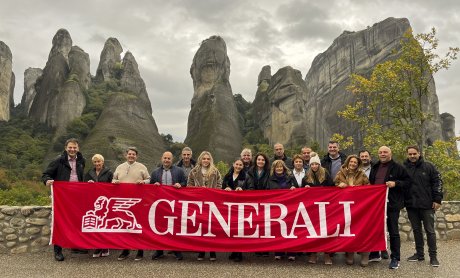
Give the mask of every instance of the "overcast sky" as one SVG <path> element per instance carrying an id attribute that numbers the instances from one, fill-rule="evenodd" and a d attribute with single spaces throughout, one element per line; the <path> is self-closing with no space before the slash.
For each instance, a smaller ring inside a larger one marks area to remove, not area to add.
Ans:
<path id="1" fill-rule="evenodd" d="M 153 115 L 161 133 L 172 134 L 175 141 L 181 141 L 186 137 L 187 121 L 193 90 L 189 69 L 201 41 L 213 35 L 220 35 L 226 42 L 231 65 L 230 80 L 234 94 L 240 93 L 251 102 L 255 97 L 257 77 L 263 65 L 271 65 L 273 75 L 279 68 L 289 65 L 301 71 L 304 78 L 315 56 L 325 51 L 344 30 L 359 31 L 389 17 L 408 18 L 415 33 L 428 32 L 432 26 L 437 28 L 441 54 L 450 46 L 460 46 L 460 0 L 424 1 L 353 1 L 341 0 L 305 1 L 189 0 L 171 0 L 167 1 L 147 0 L 128 1 L 114 0 L 81 0 L 77 1 L 55 0 L 40 1 L 20 0 L 0 0 L 0 39 L 10 47 L 13 55 L 13 70 L 16 75 L 15 104 L 19 103 L 23 93 L 23 72 L 28 67 L 44 68 L 51 46 L 52 38 L 58 29 L 65 28 L 70 32 L 74 44 L 79 46 L 91 56 L 91 74 L 95 74 L 105 40 L 110 37 L 117 37 L 125 51 L 131 51 L 139 64 L 141 74 L 146 84 L 153 110 Z M 457 118 L 456 133 L 460 132 L 460 61 L 456 61 L 449 71 L 438 73 L 435 77 L 441 112 L 449 112 Z"/>

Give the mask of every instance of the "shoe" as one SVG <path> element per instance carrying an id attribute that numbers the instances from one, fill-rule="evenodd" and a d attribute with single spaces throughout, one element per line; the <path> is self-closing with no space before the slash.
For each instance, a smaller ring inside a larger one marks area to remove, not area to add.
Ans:
<path id="1" fill-rule="evenodd" d="M 63 252 L 55 252 L 54 257 L 56 261 L 64 261 L 64 257 L 62 253 Z"/>
<path id="2" fill-rule="evenodd" d="M 236 252 L 232 252 L 228 258 L 230 259 L 228 260 L 235 260 L 237 257 L 237 253 Z"/>
<path id="3" fill-rule="evenodd" d="M 385 251 L 381 251 L 381 258 L 386 260 L 390 258 L 389 257 L 388 251 L 384 250 Z"/>
<path id="4" fill-rule="evenodd" d="M 205 253 L 204 252 L 200 252 L 198 255 L 197 260 L 199 261 L 203 261 L 205 256 Z"/>
<path id="5" fill-rule="evenodd" d="M 277 260 L 281 260 L 281 256 L 275 256 L 274 259 Z"/>
<path id="6" fill-rule="evenodd" d="M 209 260 L 212 261 L 216 261 L 217 260 L 216 255 L 216 253 L 214 252 L 210 252 L 210 256 Z"/>
<path id="7" fill-rule="evenodd" d="M 110 253 L 109 254 L 109 249 L 102 249 L 102 251 L 100 257 L 108 257 Z"/>
<path id="8" fill-rule="evenodd" d="M 128 250 L 123 250 L 121 254 L 119 255 L 118 260 L 119 261 L 125 260 L 129 255 L 130 251 Z"/>
<path id="9" fill-rule="evenodd" d="M 102 249 L 96 249 L 93 254 L 92 257 L 94 258 L 101 257 L 102 253 Z"/>
<path id="10" fill-rule="evenodd" d="M 262 252 L 262 257 L 269 257 L 269 252 Z"/>
<path id="11" fill-rule="evenodd" d="M 381 256 L 377 253 L 379 252 L 372 252 L 371 254 L 370 252 L 369 258 L 369 262 L 378 262 L 382 260 Z"/>
<path id="12" fill-rule="evenodd" d="M 353 265 L 354 263 L 354 253 L 352 252 L 346 252 L 346 264 L 349 265 Z"/>
<path id="13" fill-rule="evenodd" d="M 430 265 L 433 267 L 439 267 L 440 265 L 438 259 L 437 261 L 437 257 L 433 256 L 435 257 L 431 257 L 430 260 Z"/>
<path id="14" fill-rule="evenodd" d="M 137 261 L 141 261 L 143 258 L 143 250 L 138 250 L 137 254 L 136 255 L 134 260 Z"/>
<path id="15" fill-rule="evenodd" d="M 296 259 L 296 257 L 294 256 L 289 256 L 288 259 L 288 261 L 295 261 Z"/>
<path id="16" fill-rule="evenodd" d="M 181 252 L 175 252 L 175 256 L 176 260 L 180 261 L 183 260 L 183 256 Z"/>
<path id="17" fill-rule="evenodd" d="M 236 253 L 236 258 L 235 256 L 234 262 L 240 262 L 243 260 L 243 256 L 242 253 Z"/>
<path id="18" fill-rule="evenodd" d="M 360 266 L 363 267 L 367 267 L 369 263 L 369 253 L 367 252 L 363 252 L 361 253 L 361 257 Z"/>
<path id="19" fill-rule="evenodd" d="M 72 250 L 71 248 L 71 253 L 76 254 L 88 254 L 88 250 L 84 249 L 77 249 L 73 248 Z"/>
<path id="20" fill-rule="evenodd" d="M 333 264 L 332 259 L 330 255 L 330 254 L 325 253 L 324 256 L 324 264 L 327 265 L 331 265 Z"/>
<path id="21" fill-rule="evenodd" d="M 152 256 L 152 260 L 157 260 L 163 257 L 164 257 L 164 252 L 160 250 L 157 250 L 157 252 L 156 250 Z"/>
<path id="22" fill-rule="evenodd" d="M 317 253 L 311 253 L 308 260 L 308 263 L 312 264 L 316 264 L 317 262 Z"/>
<path id="23" fill-rule="evenodd" d="M 417 254 L 415 254 L 411 256 L 407 259 L 407 261 L 412 262 L 422 261 L 426 260 L 424 258 L 424 256 L 421 256 Z"/>
<path id="24" fill-rule="evenodd" d="M 391 259 L 391 261 L 389 265 L 389 269 L 398 269 L 400 265 L 400 262 L 396 259 L 392 258 L 394 259 Z"/>

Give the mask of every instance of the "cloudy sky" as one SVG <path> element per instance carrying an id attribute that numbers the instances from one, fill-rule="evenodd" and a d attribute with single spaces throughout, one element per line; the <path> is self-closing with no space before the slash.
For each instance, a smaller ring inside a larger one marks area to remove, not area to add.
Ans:
<path id="1" fill-rule="evenodd" d="M 18 0 L 0 0 L 0 39 L 9 46 L 13 54 L 13 69 L 16 75 L 15 102 L 19 103 L 23 92 L 23 72 L 28 67 L 44 67 L 50 50 L 52 38 L 59 28 L 66 28 L 70 33 L 74 44 L 79 46 L 90 55 L 92 75 L 96 72 L 100 53 L 107 38 L 117 37 L 125 51 L 130 50 L 137 60 L 152 103 L 154 117 L 161 133 L 172 134 L 175 140 L 182 141 L 186 135 L 188 113 L 193 92 L 192 81 L 189 72 L 193 57 L 201 41 L 213 35 L 221 35 L 226 42 L 231 65 L 230 80 L 234 93 L 240 93 L 249 101 L 254 100 L 258 73 L 264 65 L 271 65 L 273 75 L 279 68 L 289 65 L 300 70 L 305 77 L 314 57 L 327 49 L 344 30 L 359 31 L 389 17 L 408 18 L 415 32 L 428 32 L 432 26 L 437 29 L 440 42 L 439 52 L 443 54 L 448 46 L 460 46 L 460 0 L 385 1 L 335 0 L 312 1 L 308 0 L 287 1 L 271 0 L 266 1 L 228 0 L 139 0 L 130 2 L 118 0 L 81 0 L 77 1 L 55 0 L 40 1 Z M 449 112 L 457 118 L 456 134 L 460 132 L 460 61 L 456 61 L 449 71 L 438 73 L 435 77 L 440 104 L 440 112 Z"/>

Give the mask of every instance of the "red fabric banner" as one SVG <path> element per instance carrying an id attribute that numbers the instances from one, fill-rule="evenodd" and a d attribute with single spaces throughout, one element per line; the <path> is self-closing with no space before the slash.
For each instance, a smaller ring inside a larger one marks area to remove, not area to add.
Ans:
<path id="1" fill-rule="evenodd" d="M 261 252 L 266 251 L 353 252 L 382 250 L 386 249 L 386 229 L 385 220 L 387 187 L 382 185 L 351 187 L 344 189 L 329 187 L 301 188 L 293 190 L 241 191 L 228 191 L 198 187 L 190 188 L 175 188 L 168 186 L 125 184 L 55 182 L 53 186 L 53 218 L 52 243 L 67 248 L 80 248 L 87 249 L 98 248 L 197 251 L 243 251 Z"/>

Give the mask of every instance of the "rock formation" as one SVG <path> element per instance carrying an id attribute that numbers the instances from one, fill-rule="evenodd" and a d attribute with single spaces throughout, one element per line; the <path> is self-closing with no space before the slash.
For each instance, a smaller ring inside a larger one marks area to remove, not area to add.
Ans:
<path id="1" fill-rule="evenodd" d="M 442 113 L 440 116 L 442 124 L 442 139 L 445 141 L 447 141 L 455 137 L 455 117 L 452 115 L 448 113 Z"/>
<path id="2" fill-rule="evenodd" d="M 302 78 L 301 72 L 289 66 L 282 68 L 276 72 L 276 74 L 270 77 L 270 68 L 265 66 L 259 75 L 259 85 L 254 102 L 254 111 L 255 121 L 263 131 L 264 137 L 269 139 L 269 144 L 272 145 L 278 142 L 284 144 L 293 146 L 303 144 L 307 138 L 311 136 L 304 127 L 308 120 L 306 110 L 306 85 Z"/>
<path id="3" fill-rule="evenodd" d="M 42 75 L 43 71 L 42 69 L 38 68 L 29 68 L 25 70 L 24 75 L 24 92 L 21 101 L 21 105 L 26 115 L 28 115 L 30 110 L 30 108 L 35 97 L 36 93 L 35 85 L 38 78 Z"/>
<path id="4" fill-rule="evenodd" d="M 12 87 L 14 90 L 14 75 L 12 71 L 12 54 L 8 46 L 4 42 L 0 41 L 0 121 L 9 121 L 10 117 L 10 110 L 12 103 Z"/>
<path id="5" fill-rule="evenodd" d="M 202 42 L 200 47 L 194 57 L 190 71 L 193 82 L 194 90 L 194 94 L 191 103 L 191 110 L 189 114 L 188 121 L 187 136 L 185 140 L 185 144 L 190 145 L 197 157 L 203 149 L 211 152 L 216 162 L 220 160 L 230 162 L 240 153 L 241 149 L 242 138 L 238 121 L 239 115 L 233 98 L 231 86 L 229 82 L 230 68 L 230 63 L 227 53 L 226 45 L 223 39 L 217 36 L 212 36 Z"/>
<path id="6" fill-rule="evenodd" d="M 149 170 L 153 170 L 160 158 L 161 154 L 165 149 L 165 147 L 152 114 L 152 110 L 144 82 L 140 75 L 137 63 L 133 55 L 128 51 L 123 58 L 123 62 L 118 72 L 106 71 L 107 75 L 102 76 L 104 80 L 113 80 L 119 82 L 121 90 L 116 92 L 109 92 L 111 95 L 94 127 L 84 142 L 82 150 L 89 157 L 96 153 L 101 153 L 105 158 L 106 164 L 113 169 L 122 162 L 125 161 L 124 154 L 125 149 L 130 146 L 136 146 L 139 150 L 139 161 L 145 164 Z M 118 43 L 116 39 L 110 38 L 105 45 L 112 49 L 114 40 Z M 106 60 L 101 60 L 99 64 L 99 69 L 103 68 L 110 63 Z M 120 61 L 120 57 L 110 56 L 108 59 L 112 61 Z M 103 53 L 101 57 L 110 52 L 104 48 Z M 123 49 L 119 49 L 117 53 L 121 53 Z"/>
<path id="7" fill-rule="evenodd" d="M 110 38 L 106 41 L 100 56 L 100 61 L 97 69 L 96 76 L 96 80 L 101 81 L 106 81 L 113 77 L 115 68 L 116 69 L 117 65 L 121 66 L 120 56 L 123 51 L 122 46 L 116 38 Z"/>
<path id="8" fill-rule="evenodd" d="M 66 129 L 68 123 L 81 115 L 86 104 L 86 99 L 83 91 L 87 89 L 90 83 L 90 66 L 89 55 L 77 46 L 72 46 L 72 41 L 69 32 L 64 29 L 60 29 L 53 38 L 53 45 L 46 65 L 41 76 L 38 79 L 35 86 L 37 92 L 30 109 L 29 114 L 30 117 L 48 125 L 48 126 L 56 129 L 57 136 Z"/>

